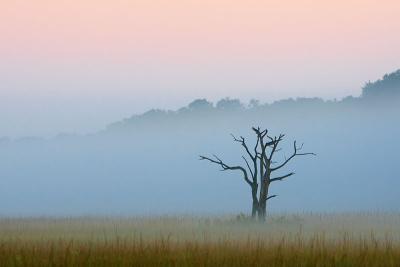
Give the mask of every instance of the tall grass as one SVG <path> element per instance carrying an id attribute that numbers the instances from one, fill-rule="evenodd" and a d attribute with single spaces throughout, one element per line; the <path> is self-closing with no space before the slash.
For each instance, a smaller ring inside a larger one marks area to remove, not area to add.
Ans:
<path id="1" fill-rule="evenodd" d="M 223 266 L 396 266 L 400 266 L 400 214 L 377 213 L 373 214 L 352 214 L 322 214 L 276 215 L 269 217 L 266 224 L 252 223 L 242 216 L 212 217 L 208 218 L 197 217 L 99 218 L 90 217 L 84 218 L 6 218 L 0 219 L 0 266 Z"/>

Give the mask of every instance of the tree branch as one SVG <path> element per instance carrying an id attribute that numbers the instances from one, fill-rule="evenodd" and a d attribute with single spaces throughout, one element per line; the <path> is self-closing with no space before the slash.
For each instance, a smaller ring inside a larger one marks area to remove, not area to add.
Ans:
<path id="1" fill-rule="evenodd" d="M 314 156 L 317 154 L 313 153 L 299 153 L 297 152 L 303 148 L 303 144 L 299 147 L 297 147 L 296 142 L 295 140 L 294 142 L 294 151 L 292 155 L 288 158 L 280 165 L 274 168 L 271 168 L 271 172 L 274 171 L 275 171 L 283 167 L 291 160 L 295 157 L 297 156 L 314 155 Z"/>
<path id="2" fill-rule="evenodd" d="M 267 149 L 269 143 L 265 144 L 264 145 L 264 140 L 265 136 L 267 136 L 268 131 L 267 129 L 262 131 L 261 132 L 260 127 L 254 128 L 256 127 L 252 127 L 253 130 L 256 134 L 261 147 L 261 153 L 256 153 L 256 158 L 257 156 L 265 167 L 264 159 L 266 159 L 266 153 L 265 155 L 266 147 Z"/>
<path id="3" fill-rule="evenodd" d="M 266 201 L 267 200 L 271 199 L 278 196 L 276 195 L 272 195 L 268 197 L 267 197 Z"/>
<path id="4" fill-rule="evenodd" d="M 284 134 L 280 134 L 278 138 L 276 136 L 272 139 L 271 137 L 271 140 L 273 140 L 273 147 L 270 154 L 269 159 L 269 161 L 271 161 L 274 153 L 276 152 L 279 144 L 283 139 L 285 135 Z"/>
<path id="5" fill-rule="evenodd" d="M 222 167 L 222 171 L 229 170 L 238 170 L 242 171 L 244 178 L 245 181 L 251 186 L 253 185 L 251 181 L 249 180 L 247 172 L 243 167 L 239 166 L 230 166 L 226 164 L 220 159 L 217 156 L 213 155 L 215 158 L 216 159 L 212 159 L 208 157 L 202 156 L 200 154 L 200 160 L 206 160 L 221 166 Z"/>
<path id="6" fill-rule="evenodd" d="M 282 181 L 282 180 L 291 176 L 295 174 L 296 173 L 292 172 L 286 175 L 274 178 L 273 177 L 270 181 L 270 183 L 277 181 Z"/>
<path id="7" fill-rule="evenodd" d="M 237 139 L 232 133 L 231 135 L 233 138 L 235 142 L 237 142 L 241 143 L 241 144 L 245 149 L 247 153 L 252 160 L 255 160 L 253 159 L 257 156 L 253 156 L 250 151 L 245 141 L 245 138 L 242 136 L 240 136 L 240 139 Z"/>
<path id="8" fill-rule="evenodd" d="M 247 160 L 243 155 L 242 157 L 244 160 L 247 166 L 249 171 L 250 171 L 252 178 L 254 178 L 254 174 L 250 167 L 250 166 Z"/>
<path id="9" fill-rule="evenodd" d="M 256 159 L 258 154 L 258 153 L 257 149 L 259 145 L 260 138 L 257 136 L 257 140 L 255 145 L 254 148 L 254 153 Z"/>

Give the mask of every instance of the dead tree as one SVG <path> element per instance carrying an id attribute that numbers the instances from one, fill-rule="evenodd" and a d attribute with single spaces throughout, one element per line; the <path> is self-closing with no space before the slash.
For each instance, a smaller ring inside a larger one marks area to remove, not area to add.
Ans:
<path id="1" fill-rule="evenodd" d="M 295 172 L 291 172 L 284 175 L 274 176 L 275 172 L 282 169 L 284 167 L 294 158 L 298 156 L 315 155 L 314 153 L 301 153 L 303 145 L 300 146 L 294 141 L 292 154 L 281 163 L 276 162 L 274 159 L 275 154 L 282 149 L 278 147 L 286 135 L 282 134 L 278 136 L 273 136 L 268 135 L 268 130 L 260 130 L 260 127 L 256 128 L 252 128 L 256 136 L 256 141 L 254 147 L 250 149 L 244 137 L 236 138 L 233 134 L 232 136 L 234 141 L 240 143 L 246 152 L 246 156 L 242 156 L 245 166 L 237 165 L 228 165 L 215 155 L 212 158 L 204 156 L 200 156 L 200 160 L 205 160 L 218 165 L 223 169 L 221 171 L 232 170 L 241 172 L 244 179 L 251 189 L 252 203 L 252 218 L 254 219 L 258 216 L 259 221 L 264 221 L 266 217 L 267 204 L 268 200 L 278 196 L 269 194 L 270 185 L 275 182 L 284 180 L 289 177 L 293 176 Z"/>

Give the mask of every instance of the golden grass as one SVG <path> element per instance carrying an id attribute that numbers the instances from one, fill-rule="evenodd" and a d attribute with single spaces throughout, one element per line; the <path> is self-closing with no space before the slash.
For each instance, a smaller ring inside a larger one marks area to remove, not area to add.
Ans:
<path id="1" fill-rule="evenodd" d="M 229 217 L 219 218 L 174 217 L 124 218 L 48 218 L 0 219 L 0 266 L 179 266 L 319 266 L 400 266 L 400 214 L 325 214 L 275 215 L 268 218 L 268 222 L 264 224 L 247 222 L 244 218 Z"/>

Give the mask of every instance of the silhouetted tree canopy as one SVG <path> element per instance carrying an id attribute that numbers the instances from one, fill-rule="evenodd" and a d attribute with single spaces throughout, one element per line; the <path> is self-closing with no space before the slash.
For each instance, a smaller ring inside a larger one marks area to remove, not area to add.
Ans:
<path id="1" fill-rule="evenodd" d="M 399 97 L 400 95 L 400 69 L 396 71 L 389 74 L 385 74 L 382 79 L 380 79 L 374 82 L 368 82 L 363 88 L 362 97 L 372 99 L 370 98 L 376 97 L 374 98 L 380 97 L 378 98 L 385 97 Z"/>
<path id="2" fill-rule="evenodd" d="M 197 99 L 193 101 L 188 105 L 188 109 L 196 111 L 203 110 L 208 110 L 213 108 L 213 103 L 208 101 L 205 99 Z"/>
<path id="3" fill-rule="evenodd" d="M 277 100 L 271 104 L 263 103 L 256 99 L 252 99 L 249 103 L 245 105 L 238 99 L 232 99 L 228 97 L 219 100 L 215 105 L 206 99 L 196 99 L 186 106 L 174 111 L 168 111 L 157 109 L 150 110 L 140 115 L 136 115 L 113 124 L 109 125 L 108 129 L 119 129 L 139 123 L 146 122 L 157 122 L 182 117 L 182 118 L 193 113 L 212 115 L 218 115 L 228 114 L 233 111 L 239 111 L 244 113 L 257 110 L 258 114 L 263 114 L 267 117 L 282 111 L 298 113 L 303 111 L 316 112 L 320 112 L 331 109 L 341 109 L 344 107 L 357 107 L 368 106 L 375 101 L 385 106 L 397 106 L 400 99 L 400 69 L 392 73 L 384 75 L 382 78 L 374 82 L 368 82 L 362 89 L 362 97 L 348 96 L 340 100 L 325 100 L 317 97 L 309 98 L 302 97 Z"/>
<path id="4" fill-rule="evenodd" d="M 226 110 L 237 110 L 243 108 L 243 106 L 239 99 L 235 99 L 225 98 L 218 101 L 216 105 L 217 109 Z"/>
<path id="5" fill-rule="evenodd" d="M 251 99 L 248 106 L 249 109 L 252 109 L 260 107 L 260 101 L 256 99 Z"/>

